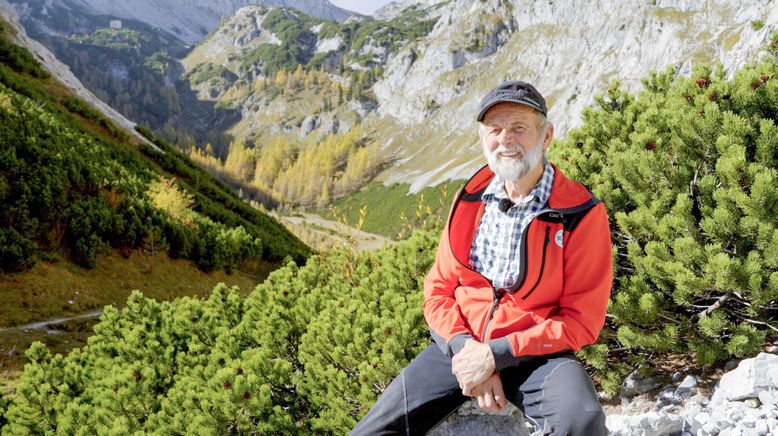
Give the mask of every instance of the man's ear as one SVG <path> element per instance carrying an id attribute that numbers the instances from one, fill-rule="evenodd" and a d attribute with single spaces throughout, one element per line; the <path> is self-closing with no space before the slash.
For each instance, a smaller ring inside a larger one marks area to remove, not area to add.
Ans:
<path id="1" fill-rule="evenodd" d="M 547 125 L 543 147 L 544 151 L 548 149 L 552 141 L 554 133 L 554 126 L 551 122 L 547 122 Z"/>

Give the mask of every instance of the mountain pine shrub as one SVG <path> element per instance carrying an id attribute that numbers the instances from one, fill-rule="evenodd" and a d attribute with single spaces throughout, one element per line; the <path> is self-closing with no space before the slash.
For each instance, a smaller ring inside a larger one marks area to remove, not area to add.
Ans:
<path id="1" fill-rule="evenodd" d="M 27 351 L 28 363 L 3 418 L 8 421 L 0 430 L 3 435 L 38 433 L 90 434 L 150 432 L 168 434 L 342 434 L 347 432 L 372 404 L 386 385 L 429 341 L 421 309 L 421 283 L 433 261 L 438 232 L 422 231 L 403 241 L 374 253 L 356 253 L 344 247 L 312 258 L 301 268 L 291 261 L 273 273 L 246 298 L 237 290 L 218 285 L 207 300 L 186 297 L 162 304 L 134 292 L 121 312 L 108 305 L 87 346 L 66 356 L 52 355 L 42 343 L 36 343 Z"/>
<path id="2" fill-rule="evenodd" d="M 627 370 L 626 362 L 636 364 L 656 353 L 693 353 L 699 363 L 706 364 L 731 357 L 745 357 L 759 352 L 767 336 L 778 332 L 778 234 L 776 227 L 778 212 L 778 88 L 778 32 L 772 38 L 764 60 L 741 69 L 730 81 L 722 67 L 695 66 L 691 77 L 677 77 L 672 70 L 651 74 L 644 82 L 645 90 L 636 96 L 623 92 L 615 82 L 605 95 L 597 98 L 595 107 L 584 110 L 584 125 L 570 132 L 555 148 L 554 158 L 568 175 L 587 184 L 608 206 L 614 243 L 615 288 L 608 311 L 609 319 L 603 337 L 612 348 L 625 347 L 633 357 L 614 366 L 607 365 L 608 348 L 604 344 L 587 350 L 584 355 L 611 376 L 610 390 L 616 389 L 617 373 Z"/>
<path id="3" fill-rule="evenodd" d="M 4 396 L 2 392 L 0 392 L 0 428 L 1 430 L 3 426 L 8 423 L 8 421 L 5 417 L 5 414 L 8 407 L 10 403 L 10 400 Z"/>

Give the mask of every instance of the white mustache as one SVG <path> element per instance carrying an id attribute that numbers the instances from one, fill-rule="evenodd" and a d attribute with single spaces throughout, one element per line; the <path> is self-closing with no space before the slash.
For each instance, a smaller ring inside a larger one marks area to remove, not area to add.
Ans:
<path id="1" fill-rule="evenodd" d="M 492 152 L 495 156 L 496 155 L 503 153 L 515 153 L 517 152 L 521 154 L 521 157 L 524 157 L 525 153 L 525 151 L 522 146 L 512 147 L 508 147 L 500 145 Z"/>

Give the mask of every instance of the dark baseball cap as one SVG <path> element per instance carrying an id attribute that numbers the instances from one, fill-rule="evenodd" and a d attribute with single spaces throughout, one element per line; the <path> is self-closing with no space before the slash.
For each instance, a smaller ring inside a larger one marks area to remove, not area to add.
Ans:
<path id="1" fill-rule="evenodd" d="M 545 117 L 547 113 L 546 103 L 543 97 L 531 84 L 521 81 L 505 81 L 487 94 L 481 103 L 481 108 L 477 118 L 477 122 L 482 122 L 487 111 L 495 105 L 502 102 L 511 102 L 527 106 L 541 112 Z"/>

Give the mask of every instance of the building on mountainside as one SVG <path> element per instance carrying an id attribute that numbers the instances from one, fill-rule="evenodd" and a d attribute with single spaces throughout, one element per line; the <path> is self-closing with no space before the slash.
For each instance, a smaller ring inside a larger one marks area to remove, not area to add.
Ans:
<path id="1" fill-rule="evenodd" d="M 122 29 L 122 21 L 120 20 L 111 20 L 109 24 L 109 27 L 112 29 Z"/>

